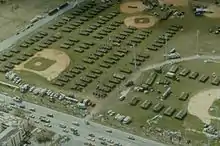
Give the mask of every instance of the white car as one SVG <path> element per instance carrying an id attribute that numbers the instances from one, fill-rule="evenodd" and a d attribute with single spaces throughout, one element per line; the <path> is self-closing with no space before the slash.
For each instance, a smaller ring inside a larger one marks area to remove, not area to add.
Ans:
<path id="1" fill-rule="evenodd" d="M 35 118 L 36 117 L 32 114 L 31 113 L 29 117 L 31 118 Z"/>
<path id="2" fill-rule="evenodd" d="M 38 124 L 40 122 L 37 120 L 33 121 Z"/>
<path id="3" fill-rule="evenodd" d="M 50 128 L 53 126 L 49 124 L 45 124 L 44 126 Z"/>
<path id="4" fill-rule="evenodd" d="M 113 140 L 109 139 L 108 138 L 107 142 L 113 144 L 115 142 Z"/>
<path id="5" fill-rule="evenodd" d="M 16 102 L 21 103 L 22 101 L 22 99 L 21 98 L 16 96 L 17 97 L 13 97 L 13 100 Z"/>
<path id="6" fill-rule="evenodd" d="M 58 125 L 62 128 L 66 128 L 67 126 L 65 124 L 61 123 Z"/>
<path id="7" fill-rule="evenodd" d="M 79 126 L 80 124 L 78 122 L 74 121 L 71 123 L 76 126 Z"/>
<path id="8" fill-rule="evenodd" d="M 63 132 L 68 133 L 69 131 L 67 129 L 63 129 Z"/>
<path id="9" fill-rule="evenodd" d="M 94 142 L 95 140 L 95 138 L 89 137 L 87 137 L 87 140 L 92 141 Z"/>

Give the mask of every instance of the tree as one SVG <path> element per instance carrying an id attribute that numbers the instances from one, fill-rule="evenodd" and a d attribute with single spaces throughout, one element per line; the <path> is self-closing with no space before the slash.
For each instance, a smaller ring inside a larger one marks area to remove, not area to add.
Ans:
<path id="1" fill-rule="evenodd" d="M 17 108 L 14 112 L 15 117 L 16 116 L 24 119 L 25 118 L 25 114 L 23 110 L 18 108 L 18 110 Z"/>
<path id="2" fill-rule="evenodd" d="M 36 138 L 37 142 L 40 143 L 44 143 L 52 141 L 52 138 L 54 134 L 52 132 L 45 130 L 40 131 L 42 132 L 37 133 Z"/>

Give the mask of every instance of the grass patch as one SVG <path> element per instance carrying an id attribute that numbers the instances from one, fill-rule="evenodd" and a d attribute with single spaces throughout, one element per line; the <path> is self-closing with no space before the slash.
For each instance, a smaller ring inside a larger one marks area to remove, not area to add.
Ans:
<path id="1" fill-rule="evenodd" d="M 48 58 L 39 57 L 35 57 L 31 59 L 31 60 L 24 64 L 24 67 L 28 69 L 30 69 L 36 71 L 43 71 L 45 70 L 55 63 L 57 61 L 46 59 Z"/>

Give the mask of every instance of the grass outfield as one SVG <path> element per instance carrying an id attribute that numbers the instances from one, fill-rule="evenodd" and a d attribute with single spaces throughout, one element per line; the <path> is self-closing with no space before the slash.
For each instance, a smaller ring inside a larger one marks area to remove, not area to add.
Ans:
<path id="1" fill-rule="evenodd" d="M 55 63 L 57 61 L 47 59 L 42 57 L 35 57 L 31 59 L 31 60 L 24 64 L 24 66 L 25 68 L 37 71 L 43 71 Z"/>

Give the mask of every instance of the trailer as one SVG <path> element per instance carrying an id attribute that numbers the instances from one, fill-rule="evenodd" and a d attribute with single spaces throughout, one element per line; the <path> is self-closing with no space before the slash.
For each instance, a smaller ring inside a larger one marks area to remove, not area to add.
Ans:
<path id="1" fill-rule="evenodd" d="M 59 11 L 58 8 L 57 8 L 50 10 L 48 13 L 49 16 L 51 16 L 55 14 Z"/>
<path id="2" fill-rule="evenodd" d="M 69 5 L 69 3 L 67 2 L 65 3 L 60 5 L 59 8 L 59 9 L 63 9 Z"/>

